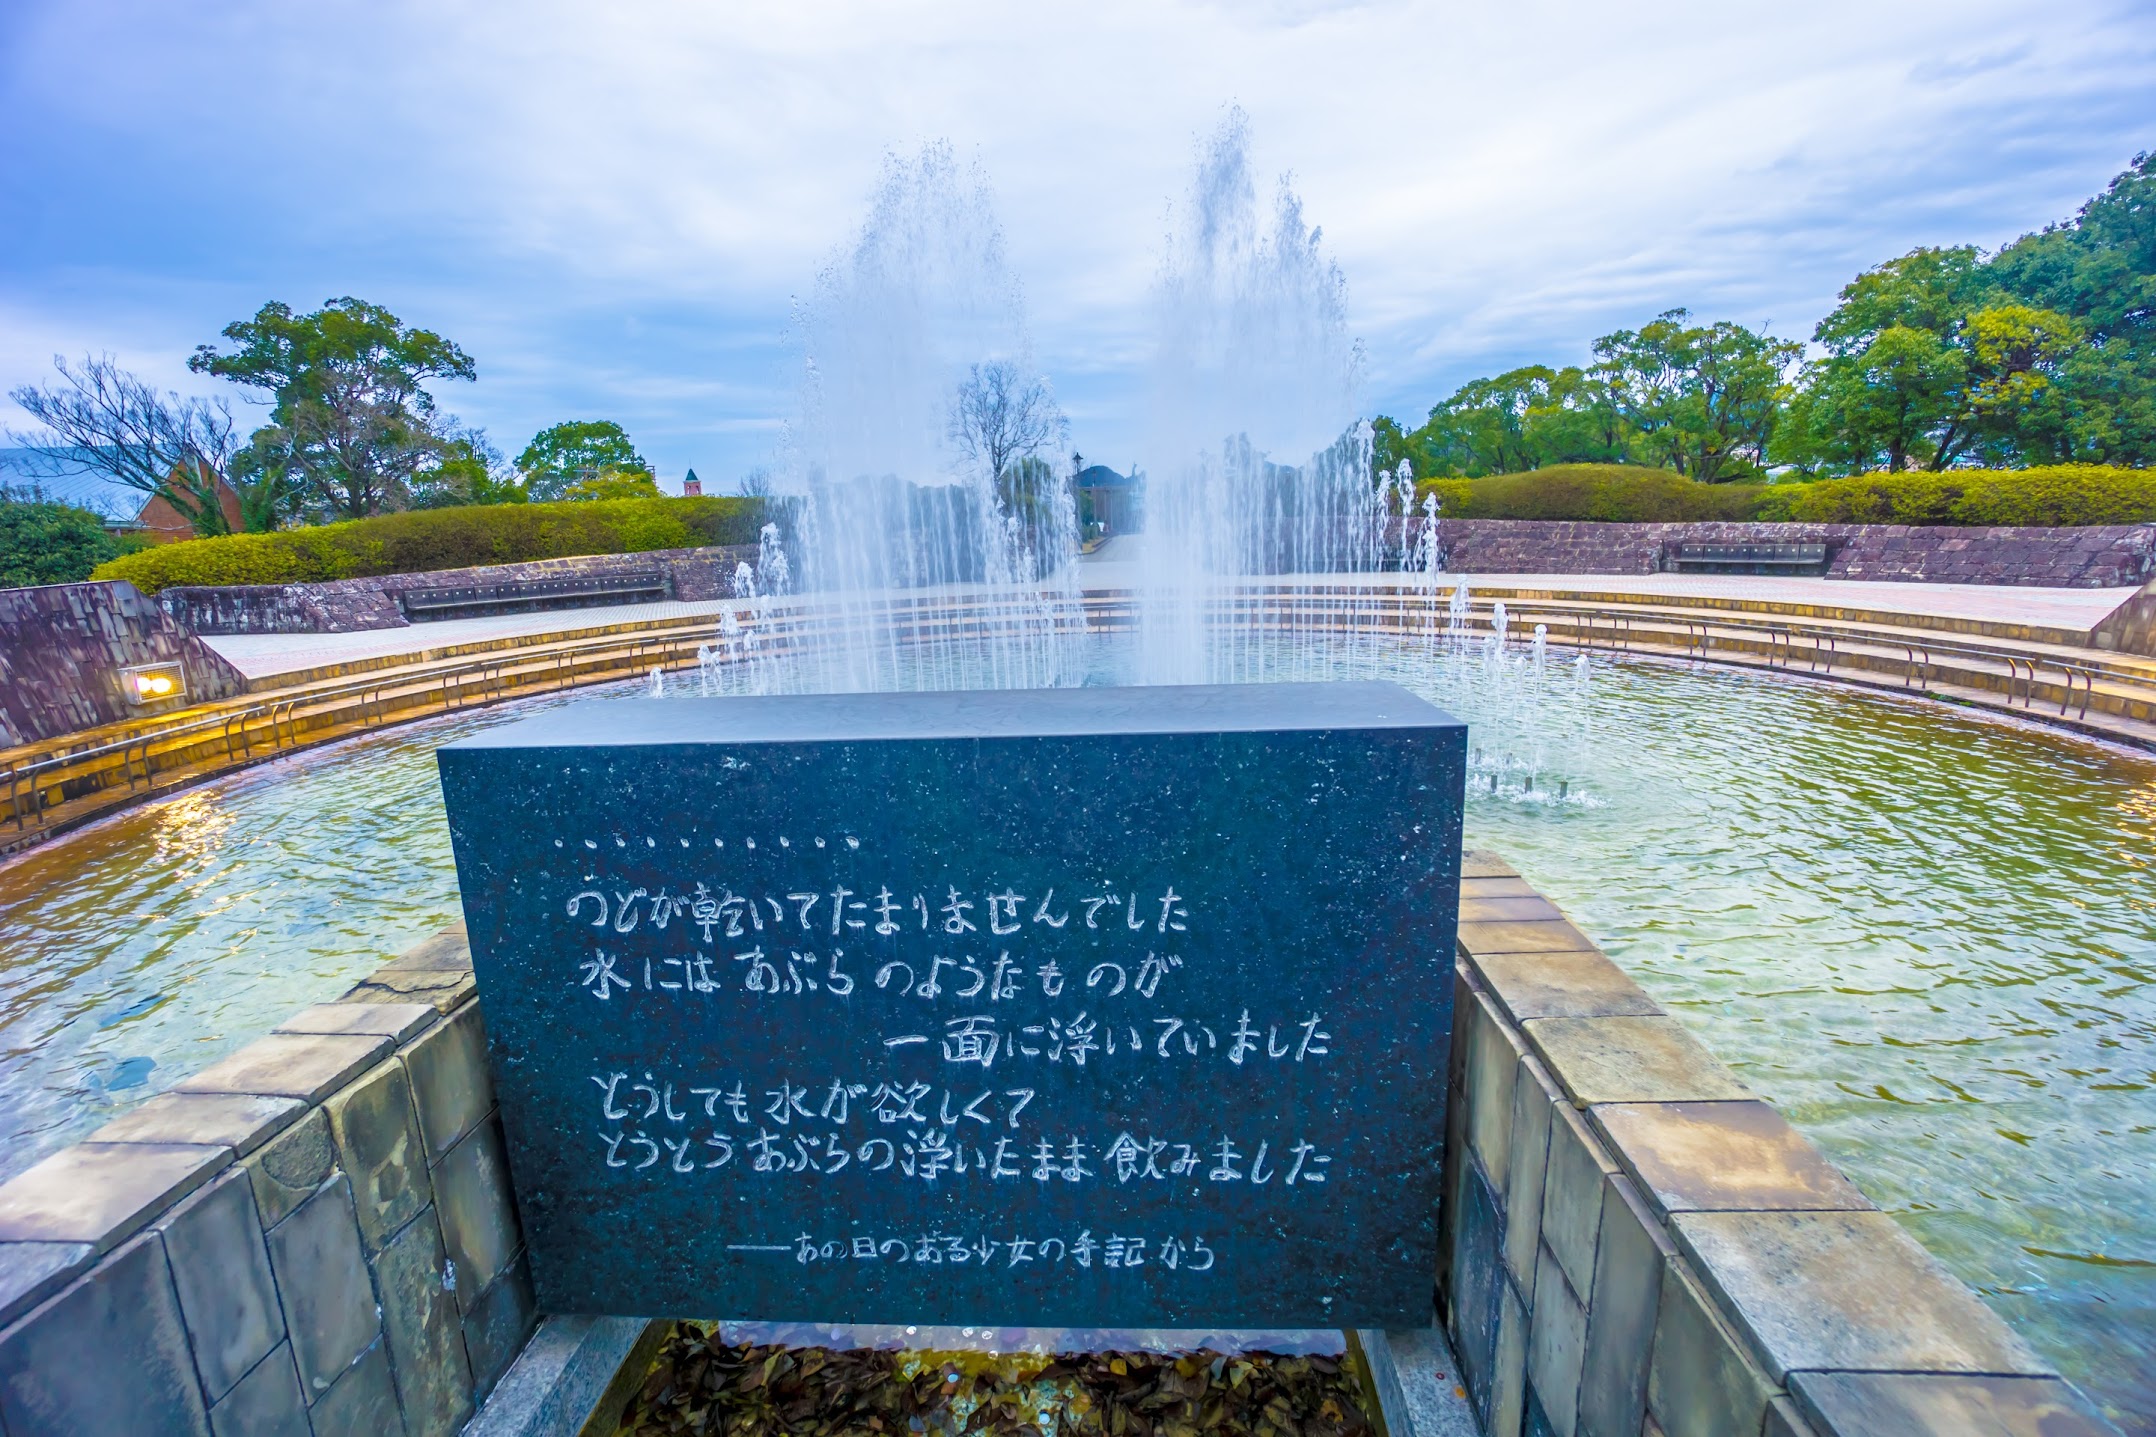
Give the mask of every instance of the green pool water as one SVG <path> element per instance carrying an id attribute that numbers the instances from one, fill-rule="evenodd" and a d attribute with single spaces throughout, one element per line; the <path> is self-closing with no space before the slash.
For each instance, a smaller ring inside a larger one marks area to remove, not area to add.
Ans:
<path id="1" fill-rule="evenodd" d="M 1469 842 L 1506 855 L 1753 1087 L 1774 1101 L 1884 1207 L 2133 1432 L 2156 1433 L 2156 914 L 2156 762 L 1923 703 L 1717 669 L 1600 661 L 1583 686 L 1555 654 L 1545 673 L 1403 648 L 1369 656 L 1364 667 L 1407 683 L 1470 720 L 1478 759 L 1469 805 Z M 445 739 L 559 703 L 639 701 L 635 687 L 538 701 L 389 732 L 264 767 L 125 815 L 0 867 L 0 1174 L 11 1173 L 260 1033 L 298 1006 L 328 998 L 456 914 L 455 880 L 430 756 Z M 1283 649 L 1272 671 L 1281 678 L 1338 672 L 1337 659 Z M 1121 662 L 1111 646 L 1098 656 L 1104 676 Z"/>

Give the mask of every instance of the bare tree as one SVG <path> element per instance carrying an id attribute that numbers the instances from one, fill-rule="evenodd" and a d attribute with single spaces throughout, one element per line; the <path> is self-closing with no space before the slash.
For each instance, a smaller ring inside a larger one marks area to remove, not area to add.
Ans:
<path id="1" fill-rule="evenodd" d="M 1004 359 L 971 366 L 969 375 L 958 387 L 949 419 L 949 436 L 965 457 L 980 468 L 992 482 L 1001 480 L 1013 462 L 1035 456 L 1052 444 L 1060 445 L 1067 433 L 1067 423 L 1045 380 Z"/>
<path id="2" fill-rule="evenodd" d="M 18 386 L 9 396 L 49 432 L 42 435 L 9 431 L 10 441 L 28 448 L 27 467 L 48 477 L 94 471 L 150 496 L 164 498 L 200 536 L 231 532 L 217 486 L 234 453 L 233 418 L 225 402 L 163 393 L 118 365 L 110 354 L 85 358 L 79 369 L 55 355 L 60 381 L 44 386 Z"/>

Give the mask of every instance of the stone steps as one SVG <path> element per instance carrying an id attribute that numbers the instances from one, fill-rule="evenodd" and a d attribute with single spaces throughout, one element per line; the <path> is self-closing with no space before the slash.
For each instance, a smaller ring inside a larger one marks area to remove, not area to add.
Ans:
<path id="1" fill-rule="evenodd" d="M 1478 639 L 1488 634 L 1494 601 L 1505 600 L 1514 635 L 1524 640 L 1540 622 L 1554 645 L 1622 655 L 1707 662 L 1935 699 L 2156 751 L 2156 660 L 2089 647 L 2087 631 L 1831 605 L 1790 604 L 1701 596 L 1486 585 L 1475 592 L 1469 618 Z M 157 724 L 111 725 L 70 736 L 67 746 L 31 745 L 0 752 L 0 775 L 58 756 L 31 779 L 15 781 L 0 819 L 0 854 L 15 851 L 136 802 L 286 753 L 506 698 L 624 679 L 693 663 L 696 647 L 717 640 L 717 615 L 713 613 L 594 625 L 338 661 L 255 682 L 244 695 L 167 716 Z M 1280 629 L 1307 625 L 1336 597 L 1364 600 L 1357 622 L 1398 638 L 1423 638 L 1444 613 L 1436 597 L 1392 581 L 1258 581 L 1222 603 Z M 924 639 L 976 629 L 992 599 L 963 591 L 894 596 L 889 605 L 905 638 Z M 807 599 L 768 612 L 767 653 L 814 646 L 842 618 Z M 1126 632 L 1135 622 L 1134 592 L 1104 587 L 1084 592 L 1081 609 L 1088 630 Z"/>

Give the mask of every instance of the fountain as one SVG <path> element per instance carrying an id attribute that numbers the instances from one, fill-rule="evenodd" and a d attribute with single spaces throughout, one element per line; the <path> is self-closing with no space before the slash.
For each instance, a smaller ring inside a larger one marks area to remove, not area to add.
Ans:
<path id="1" fill-rule="evenodd" d="M 1155 295 L 1159 334 L 1152 369 L 1145 469 L 1149 476 L 1135 676 L 1148 683 L 1258 679 L 1269 674 L 1242 591 L 1250 579 L 1279 578 L 1276 597 L 1316 632 L 1354 643 L 1370 594 L 1319 576 L 1365 573 L 1381 567 L 1388 494 L 1372 473 L 1372 431 L 1356 417 L 1362 353 L 1345 329 L 1344 282 L 1303 217 L 1301 202 L 1283 178 L 1264 211 L 1250 160 L 1247 118 L 1236 109 L 1202 147 Z"/>
<path id="2" fill-rule="evenodd" d="M 958 167 L 947 146 L 931 146 L 911 161 L 892 161 L 861 234 L 821 275 L 800 327 L 806 350 L 801 410 L 781 473 L 801 582 L 769 532 L 756 581 L 722 648 L 760 653 L 731 686 L 753 692 L 1057 686 L 1082 681 L 1076 527 L 1059 412 L 1032 362 L 1019 286 L 1008 270 L 986 183 Z M 1262 211 L 1250 165 L 1247 119 L 1236 110 L 1206 144 L 1155 295 L 1159 325 L 1145 452 L 1147 530 L 1139 547 L 1135 656 L 1126 682 L 1262 680 L 1280 669 L 1280 646 L 1260 641 L 1269 602 L 1317 640 L 1298 659 L 1367 668 L 1380 591 L 1337 579 L 1383 568 L 1392 496 L 1401 510 L 1398 561 L 1434 599 L 1435 527 L 1412 535 L 1413 479 L 1408 465 L 1374 476 L 1371 429 L 1355 417 L 1361 352 L 1345 331 L 1343 283 L 1285 181 Z M 777 626 L 814 641 L 774 644 Z"/>
<path id="3" fill-rule="evenodd" d="M 1033 687 L 1075 682 L 1070 640 L 1083 628 L 1070 561 L 1076 553 L 1077 519 L 1067 482 L 1061 415 L 1031 359 L 1019 286 L 1009 271 L 985 180 L 957 165 L 948 145 L 931 145 L 912 160 L 891 160 L 867 221 L 849 249 L 824 270 L 802 315 L 803 401 L 779 481 L 795 515 L 802 587 L 815 594 L 815 644 L 792 647 L 757 690 L 854 691 L 952 687 L 966 670 L 970 686 Z M 775 530 L 765 531 L 751 627 L 765 629 L 793 576 Z M 967 624 L 944 624 L 926 616 L 957 604 L 968 613 Z"/>
<path id="4" fill-rule="evenodd" d="M 1091 635 L 1057 444 L 999 469 L 953 437 L 953 397 L 996 365 L 1008 391 L 1043 393 L 984 188 L 938 148 L 893 165 L 856 243 L 827 269 L 802 313 L 803 403 L 782 468 L 788 514 L 741 566 L 693 670 L 637 676 L 610 696 L 1378 676 L 1396 678 L 1475 723 L 1470 840 L 1511 853 L 1661 996 L 1809 1130 L 2050 1350 L 2141 1399 L 2137 1339 L 2156 1307 L 2142 1274 L 2106 1254 L 2146 1251 L 2156 1218 L 2137 1172 L 2156 1109 L 2116 1065 L 2150 1031 L 2144 862 L 2156 828 L 2156 774 L 2145 763 L 1886 697 L 1550 650 L 1548 627 L 1492 604 L 1484 631 L 1465 581 L 1444 582 L 1439 506 L 1404 467 L 1373 473 L 1370 432 L 1353 422 L 1357 354 L 1340 321 L 1338 282 L 1286 187 L 1261 208 L 1239 118 L 1206 147 L 1159 288 L 1155 403 L 1141 460 L 1154 485 L 1134 604 Z M 455 897 L 428 760 L 433 741 L 507 716 L 478 709 L 225 779 L 28 857 L 0 888 L 19 955 L 7 1002 L 6 1135 L 25 1162 L 374 964 L 386 931 L 417 938 L 448 916 Z M 2079 1016 L 2032 1036 L 2033 1006 Z M 2090 974 L 2130 973 L 2091 1004 Z M 1868 806 L 1893 794 L 1892 825 Z"/>

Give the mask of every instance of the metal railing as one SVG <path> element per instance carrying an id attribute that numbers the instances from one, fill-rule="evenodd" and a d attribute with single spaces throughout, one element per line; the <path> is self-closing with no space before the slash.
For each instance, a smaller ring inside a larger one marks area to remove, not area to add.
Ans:
<path id="1" fill-rule="evenodd" d="M 501 701 L 516 692 L 543 691 L 636 674 L 658 657 L 667 667 L 694 661 L 694 647 L 717 636 L 717 624 L 700 622 L 687 632 L 626 638 L 617 635 L 555 647 L 544 656 L 490 655 L 420 673 L 389 673 L 327 688 L 312 688 L 233 709 L 150 726 L 103 742 L 33 751 L 5 765 L 9 820 L 17 833 L 45 824 L 47 811 L 78 796 L 64 791 L 78 781 L 89 785 L 86 791 L 155 789 L 158 774 L 171 768 L 176 755 L 183 767 L 205 739 L 216 744 L 227 767 L 300 747 L 325 713 L 334 732 L 356 718 L 359 733 L 385 724 L 398 709 L 429 707 L 451 712 Z"/>
<path id="2" fill-rule="evenodd" d="M 527 693 L 557 690 L 697 663 L 696 648 L 722 638 L 716 615 L 660 630 L 551 643 L 538 653 L 520 648 L 421 669 L 378 673 L 345 684 L 305 689 L 176 722 L 156 724 L 90 745 L 34 751 L 5 766 L 10 814 L 17 832 L 44 822 L 51 792 L 70 802 L 69 784 L 103 779 L 84 790 L 155 788 L 158 774 L 212 743 L 228 766 L 301 746 L 317 728 L 329 736 L 372 730 L 406 709 L 463 710 Z M 1789 672 L 1801 653 L 1808 672 L 1830 676 L 1900 650 L 1901 687 L 1927 691 L 1948 658 L 1972 680 L 1989 673 L 2008 707 L 2032 712 L 2048 675 L 2059 691 L 2057 716 L 2087 717 L 2099 675 L 2120 681 L 2111 668 L 1974 645 L 1734 616 L 1703 618 L 1516 601 L 1510 608 L 1516 632 L 1540 621 L 1558 645 L 1628 654 L 1660 648 L 1702 661 L 1764 665 Z M 1348 616 L 1348 626 L 1418 637 L 1448 632 L 1431 625 L 1450 616 L 1427 595 L 1377 594 L 1334 586 L 1255 584 L 1221 595 L 1211 607 L 1283 629 L 1323 613 L 1338 621 L 1337 600 L 1348 595 L 1371 600 Z M 809 598 L 765 609 L 760 634 L 765 655 L 795 652 L 820 641 L 838 619 Z M 989 597 L 943 595 L 895 602 L 890 617 L 916 639 L 978 623 Z M 1080 597 L 1078 622 L 1093 633 L 1128 628 L 1137 617 L 1129 594 L 1088 592 Z M 1491 605 L 1471 605 L 1467 618 L 1472 631 L 1490 631 Z"/>

